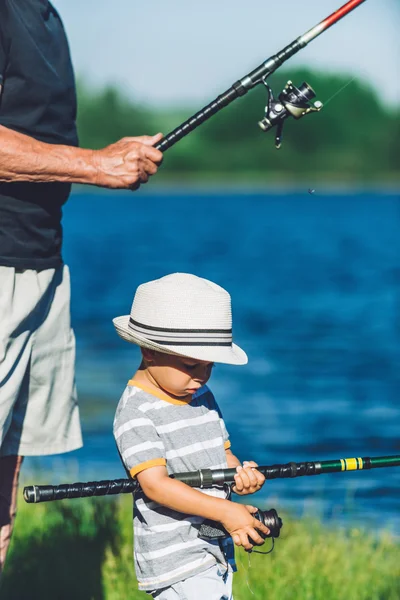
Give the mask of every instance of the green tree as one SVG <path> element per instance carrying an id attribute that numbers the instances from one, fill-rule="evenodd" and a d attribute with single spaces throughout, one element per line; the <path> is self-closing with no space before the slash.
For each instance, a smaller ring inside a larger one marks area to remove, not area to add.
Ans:
<path id="1" fill-rule="evenodd" d="M 263 117 L 268 95 L 262 84 L 221 111 L 169 150 L 166 155 L 165 166 L 158 181 L 168 178 L 180 179 L 219 178 L 224 180 L 256 178 L 262 181 L 273 179 L 296 181 L 304 178 L 357 181 L 387 178 L 398 179 L 399 133 L 399 110 L 390 110 L 382 104 L 374 91 L 365 83 L 344 74 L 329 74 L 299 68 L 289 71 L 278 71 L 268 81 L 277 97 L 289 78 L 296 86 L 306 81 L 316 90 L 317 96 L 325 105 L 321 112 L 310 115 L 297 121 L 291 118 L 285 124 L 282 150 L 277 151 L 274 146 L 274 130 L 264 133 L 257 125 Z M 80 82 L 78 87 L 79 95 L 78 125 L 81 143 L 84 147 L 99 148 L 128 135 L 152 134 L 162 130 L 166 134 L 196 112 L 200 107 L 189 110 L 151 110 L 129 101 L 113 86 L 93 92 Z"/>

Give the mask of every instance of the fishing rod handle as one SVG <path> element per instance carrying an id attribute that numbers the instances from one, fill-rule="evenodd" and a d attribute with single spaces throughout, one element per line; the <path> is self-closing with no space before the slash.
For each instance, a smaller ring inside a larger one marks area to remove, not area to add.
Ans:
<path id="1" fill-rule="evenodd" d="M 25 486 L 23 492 L 24 500 L 28 503 L 35 503 L 55 501 L 59 500 L 121 494 L 136 492 L 140 487 L 137 480 L 129 479 L 117 479 L 80 483 L 53 485 L 39 485 Z M 195 472 L 181 473 L 170 476 L 184 482 L 192 487 L 203 487 L 199 482 L 206 481 L 204 487 L 212 487 L 212 478 L 203 476 L 204 471 L 199 471 Z M 214 471 L 206 470 L 211 473 Z"/>
<path id="2" fill-rule="evenodd" d="M 98 496 L 113 495 L 124 493 L 132 493 L 137 491 L 140 487 L 137 480 L 129 479 L 118 479 L 93 482 L 53 485 L 34 485 L 24 487 L 23 494 L 24 498 L 27 503 L 34 503 L 47 502 L 66 499 L 82 498 Z M 181 473 L 170 476 L 192 487 L 209 488 L 217 484 L 213 481 L 218 481 L 222 478 L 226 477 L 229 471 L 229 480 L 234 481 L 234 476 L 236 469 L 214 470 L 208 469 L 200 471 Z"/>
<path id="3" fill-rule="evenodd" d="M 24 487 L 24 498 L 27 503 L 35 503 L 67 499 L 119 494 L 134 492 L 139 488 L 137 481 L 129 479 L 120 479 L 107 481 L 67 484 L 56 486 L 51 485 L 33 486 Z M 210 488 L 214 486 L 232 485 L 235 481 L 236 467 L 226 469 L 206 469 L 193 472 L 184 472 L 170 476 L 192 487 L 203 488 Z M 321 463 L 310 462 L 304 463 L 292 463 L 267 466 L 259 466 L 258 469 L 267 479 L 288 478 L 306 475 L 313 475 L 321 472 L 320 467 Z"/>
<path id="4" fill-rule="evenodd" d="M 131 479 L 116 479 L 103 481 L 90 481 L 86 483 L 64 483 L 60 485 L 33 485 L 24 487 L 24 499 L 29 504 L 76 498 L 90 498 L 94 496 L 109 496 L 117 494 L 126 494 L 134 492 L 139 489 L 138 481 Z M 235 481 L 236 468 L 230 469 L 205 469 L 172 475 L 171 478 L 185 483 L 191 487 L 204 488 L 210 488 L 214 486 L 232 485 Z M 278 477 L 295 477 L 292 466 L 286 465 L 274 465 L 270 467 L 259 467 L 260 471 L 269 479 L 274 479 Z"/>
<path id="5" fill-rule="evenodd" d="M 114 495 L 124 493 L 131 493 L 135 491 L 140 487 L 136 480 L 128 479 L 117 479 L 115 480 L 108 480 L 93 482 L 66 484 L 62 484 L 57 486 L 51 485 L 40 485 L 28 486 L 24 488 L 24 498 L 27 503 L 35 503 L 60 500 L 65 499 L 80 498 L 109 495 Z"/>
<path id="6" fill-rule="evenodd" d="M 137 480 L 125 479 L 94 482 L 54 485 L 30 486 L 24 487 L 24 498 L 27 503 L 35 503 L 53 501 L 57 500 L 129 493 L 136 491 L 139 487 Z M 225 469 L 205 469 L 192 472 L 181 472 L 170 476 L 190 486 L 205 489 L 216 486 L 233 485 L 235 481 L 234 477 L 238 473 L 235 467 Z M 257 467 L 266 479 L 287 478 L 310 475 L 316 475 L 322 472 L 321 463 L 315 462 L 307 462 L 299 463 L 291 462 L 291 463 Z"/>
<path id="7" fill-rule="evenodd" d="M 219 96 L 214 100 L 180 125 L 167 135 L 159 142 L 154 146 L 158 149 L 163 152 L 172 146 L 185 136 L 195 129 L 200 125 L 229 104 L 240 95 L 244 95 L 245 91 L 241 92 L 240 88 L 236 90 L 235 83 L 231 88 Z"/>

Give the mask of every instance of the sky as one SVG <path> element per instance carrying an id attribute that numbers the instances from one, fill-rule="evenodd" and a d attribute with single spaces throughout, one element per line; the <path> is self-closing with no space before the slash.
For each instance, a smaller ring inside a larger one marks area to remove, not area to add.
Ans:
<path id="1" fill-rule="evenodd" d="M 200 108 L 268 58 L 337 9 L 345 0 L 201 0 L 145 0 L 53 0 L 63 19 L 67 31 L 76 74 L 91 84 L 98 86 L 110 83 L 117 84 L 130 99 L 154 106 L 191 106 Z M 338 71 L 358 76 L 372 84 L 387 105 L 400 105 L 400 0 L 367 0 L 363 4 L 311 43 L 286 63 L 285 68 L 301 65 L 329 72 Z M 318 93 L 317 81 L 312 84 Z"/>

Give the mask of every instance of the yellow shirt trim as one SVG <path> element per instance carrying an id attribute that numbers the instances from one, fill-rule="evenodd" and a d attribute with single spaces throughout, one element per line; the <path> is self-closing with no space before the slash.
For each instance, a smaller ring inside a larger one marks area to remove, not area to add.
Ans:
<path id="1" fill-rule="evenodd" d="M 226 450 L 230 448 L 231 446 L 231 442 L 228 440 L 224 442 L 224 449 Z"/>
<path id="2" fill-rule="evenodd" d="M 167 461 L 163 458 L 157 458 L 159 459 L 154 459 L 146 461 L 134 467 L 129 471 L 132 478 L 133 478 L 139 473 L 145 470 L 155 466 L 165 466 Z"/>
<path id="3" fill-rule="evenodd" d="M 150 394 L 160 399 L 172 404 L 179 405 L 183 405 L 191 403 L 191 399 L 187 401 L 185 400 L 180 400 L 172 398 L 165 393 L 160 390 L 154 389 L 134 379 L 128 380 L 128 385 L 132 386 L 137 387 Z"/>

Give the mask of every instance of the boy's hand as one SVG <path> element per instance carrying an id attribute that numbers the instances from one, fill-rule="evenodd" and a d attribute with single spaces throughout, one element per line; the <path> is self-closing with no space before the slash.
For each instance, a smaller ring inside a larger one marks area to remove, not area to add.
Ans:
<path id="1" fill-rule="evenodd" d="M 255 468 L 259 465 L 253 461 L 244 461 L 242 466 L 236 467 L 237 473 L 234 477 L 235 481 L 235 486 L 231 489 L 239 495 L 245 495 L 254 493 L 261 489 L 265 481 L 265 477 Z"/>
<path id="2" fill-rule="evenodd" d="M 260 530 L 263 534 L 267 535 L 271 532 L 266 526 L 252 516 L 257 510 L 254 506 L 238 504 L 233 502 L 229 502 L 229 508 L 225 511 L 223 520 L 220 522 L 230 534 L 234 542 L 238 546 L 242 546 L 246 550 L 251 550 L 254 545 L 262 545 L 265 541 L 259 534 L 257 530 Z"/>

